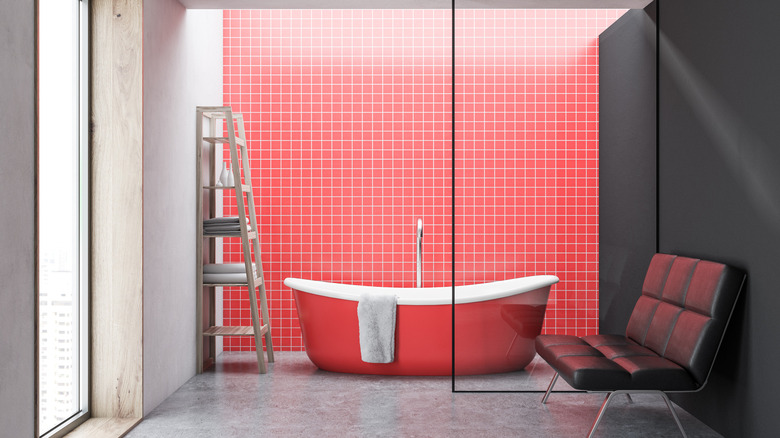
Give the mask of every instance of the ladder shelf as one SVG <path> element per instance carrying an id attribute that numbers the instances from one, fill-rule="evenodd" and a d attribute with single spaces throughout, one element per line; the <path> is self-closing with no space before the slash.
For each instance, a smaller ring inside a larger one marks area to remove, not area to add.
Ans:
<path id="1" fill-rule="evenodd" d="M 263 339 L 268 363 L 274 362 L 270 323 L 259 243 L 258 227 L 251 184 L 251 177 L 243 115 L 232 112 L 230 107 L 210 107 L 200 106 L 196 108 L 197 188 L 197 270 L 197 370 L 200 374 L 203 369 L 213 363 L 216 356 L 216 337 L 233 336 L 254 336 L 259 372 L 267 373 L 267 366 L 263 354 Z M 251 326 L 218 326 L 216 292 L 218 287 L 246 287 L 250 306 Z M 239 278 L 211 276 L 207 282 L 204 278 L 204 264 L 216 264 L 216 238 L 241 238 L 244 263 L 230 265 L 230 274 L 239 274 Z M 218 217 L 216 206 L 216 194 L 231 189 L 235 194 L 238 217 L 215 219 L 221 223 L 204 225 L 204 220 Z M 217 145 L 225 145 L 229 148 L 231 169 L 236 185 L 217 185 L 217 164 L 222 162 Z"/>

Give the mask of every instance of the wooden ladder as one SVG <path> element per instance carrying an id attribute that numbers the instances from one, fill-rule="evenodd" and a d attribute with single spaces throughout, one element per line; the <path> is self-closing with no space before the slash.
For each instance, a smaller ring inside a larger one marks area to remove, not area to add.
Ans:
<path id="1" fill-rule="evenodd" d="M 251 175 L 243 116 L 233 112 L 229 106 L 219 107 L 198 106 L 196 110 L 197 184 L 197 296 L 197 369 L 198 373 L 211 366 L 216 358 L 216 336 L 254 336 L 259 372 L 266 373 L 267 367 L 264 359 L 262 339 L 264 335 L 268 362 L 274 362 L 272 342 L 265 284 L 259 245 L 259 234 L 251 183 Z M 242 243 L 245 277 L 238 281 L 232 280 L 204 281 L 204 264 L 216 261 L 215 238 L 240 238 Z M 216 287 L 247 287 L 252 326 L 216 326 L 216 291 Z M 204 232 L 204 220 L 217 217 L 216 204 L 216 193 L 220 190 L 234 190 L 238 215 L 239 231 L 217 232 Z M 217 158 L 218 144 L 227 144 L 230 150 L 231 169 L 235 186 L 219 185 L 216 164 L 222 162 L 221 156 Z M 258 313 L 257 298 L 259 294 L 262 322 Z M 256 271 L 253 267 L 252 253 L 254 252 Z M 204 122 L 208 123 L 206 136 Z M 247 225 L 247 210 L 250 219 Z"/>

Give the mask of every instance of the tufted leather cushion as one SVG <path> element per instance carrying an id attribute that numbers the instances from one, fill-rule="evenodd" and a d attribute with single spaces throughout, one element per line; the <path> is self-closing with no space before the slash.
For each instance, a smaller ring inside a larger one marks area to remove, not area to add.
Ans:
<path id="1" fill-rule="evenodd" d="M 543 335 L 536 338 L 536 351 L 575 389 L 604 391 L 625 389 L 675 391 L 695 390 L 704 385 L 744 279 L 744 273 L 723 264 L 665 254 L 656 254 L 650 263 L 641 295 L 631 315 L 625 335 L 595 335 L 582 337 L 559 335 Z"/>

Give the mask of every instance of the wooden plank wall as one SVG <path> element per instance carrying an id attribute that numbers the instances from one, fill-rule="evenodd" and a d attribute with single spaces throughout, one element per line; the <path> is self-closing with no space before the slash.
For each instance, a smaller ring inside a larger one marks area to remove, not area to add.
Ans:
<path id="1" fill-rule="evenodd" d="M 143 0 L 91 0 L 91 7 L 91 185 L 91 398 L 92 418 L 140 418 L 143 414 L 143 329 L 142 188 L 143 114 L 142 43 Z"/>

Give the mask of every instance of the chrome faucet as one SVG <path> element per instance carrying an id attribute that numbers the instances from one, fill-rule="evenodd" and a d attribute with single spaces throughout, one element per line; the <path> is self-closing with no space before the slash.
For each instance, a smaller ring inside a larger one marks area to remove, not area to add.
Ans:
<path id="1" fill-rule="evenodd" d="M 417 288 L 422 288 L 422 237 L 423 233 L 422 228 L 422 219 L 418 219 L 417 223 L 416 244 L 416 282 Z"/>

